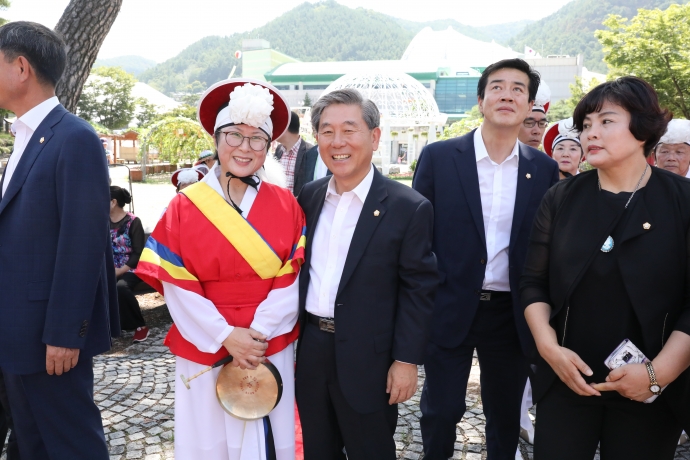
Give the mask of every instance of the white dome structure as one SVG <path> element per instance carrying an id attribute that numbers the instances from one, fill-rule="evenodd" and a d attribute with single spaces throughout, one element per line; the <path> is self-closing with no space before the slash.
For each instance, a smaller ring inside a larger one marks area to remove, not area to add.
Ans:
<path id="1" fill-rule="evenodd" d="M 412 40 L 400 60 L 436 62 L 445 62 L 457 65 L 470 67 L 475 66 L 485 66 L 503 59 L 520 57 L 520 53 L 492 42 L 485 42 L 468 37 L 458 32 L 449 26 L 446 30 L 434 31 L 429 26 L 421 30 Z"/>
<path id="2" fill-rule="evenodd" d="M 437 103 L 432 95 L 419 81 L 404 73 L 355 73 L 342 76 L 329 85 L 323 94 L 326 94 L 338 89 L 351 88 L 357 89 L 364 97 L 373 101 L 383 116 L 390 119 L 405 120 L 425 122 L 438 119 L 440 115 Z"/>
<path id="3" fill-rule="evenodd" d="M 448 116 L 439 112 L 438 106 L 431 92 L 417 80 L 408 74 L 400 72 L 378 72 L 360 72 L 343 75 L 328 86 L 322 96 L 338 89 L 352 88 L 358 90 L 363 97 L 374 102 L 381 113 L 381 137 L 378 150 L 374 157 L 374 164 L 381 167 L 383 173 L 388 174 L 391 169 L 391 164 L 397 160 L 400 151 L 399 144 L 406 145 L 406 161 L 412 162 L 423 145 L 436 140 L 437 129 L 445 125 Z M 403 134 L 401 141 L 395 140 L 400 130 Z"/>

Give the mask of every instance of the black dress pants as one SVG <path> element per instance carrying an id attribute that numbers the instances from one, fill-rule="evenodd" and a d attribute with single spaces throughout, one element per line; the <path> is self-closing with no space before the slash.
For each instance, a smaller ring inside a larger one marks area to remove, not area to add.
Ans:
<path id="1" fill-rule="evenodd" d="M 600 460 L 670 460 L 674 458 L 678 440 L 682 430 L 668 405 L 661 400 L 646 404 L 626 399 L 616 392 L 604 392 L 601 397 L 589 397 L 577 395 L 560 380 L 556 380 L 548 392 L 537 404 L 534 451 L 534 460 L 592 460 L 600 443 Z"/>
<path id="2" fill-rule="evenodd" d="M 395 444 L 393 438 L 397 422 L 397 405 L 386 406 L 383 410 L 366 414 L 361 414 L 354 410 L 346 400 L 340 388 L 336 369 L 335 338 L 334 334 L 320 330 L 317 326 L 307 323 L 299 345 L 298 366 L 296 377 L 296 397 L 302 428 L 304 455 L 304 460 L 345 460 L 344 447 L 347 453 L 347 460 L 396 460 Z M 385 394 L 385 387 L 380 391 Z"/>
<path id="3" fill-rule="evenodd" d="M 126 272 L 117 279 L 117 287 L 121 329 L 129 331 L 145 326 L 145 322 L 138 301 L 132 291 L 142 280 L 137 275 L 131 272 Z"/>
<path id="4" fill-rule="evenodd" d="M 427 347 L 425 362 L 426 377 L 421 400 L 422 417 L 420 421 L 425 460 L 445 460 L 453 456 L 454 446 L 456 439 L 456 426 L 461 420 L 466 410 L 465 396 L 475 348 L 479 358 L 481 395 L 486 424 L 487 460 L 514 460 L 519 439 L 520 425 L 520 408 L 528 371 L 527 361 L 522 352 L 515 323 L 510 293 L 493 293 L 489 301 L 481 301 L 468 336 L 459 347 L 447 349 L 430 342 Z"/>
<path id="5" fill-rule="evenodd" d="M 17 460 L 20 458 L 16 436 L 13 425 L 7 392 L 5 385 L 2 371 L 0 371 L 0 454 L 2 453 L 8 431 L 10 435 L 7 441 L 7 448 L 6 452 L 7 456 L 7 460 Z"/>

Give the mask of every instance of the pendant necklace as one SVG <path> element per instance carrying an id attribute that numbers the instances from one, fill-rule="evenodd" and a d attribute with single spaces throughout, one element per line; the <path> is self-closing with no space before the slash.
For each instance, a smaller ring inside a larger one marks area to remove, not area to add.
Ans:
<path id="1" fill-rule="evenodd" d="M 626 203 L 624 209 L 628 209 L 627 208 L 635 194 L 638 190 L 644 177 L 645 177 L 647 171 L 649 167 L 649 164 L 647 164 L 644 170 L 642 175 L 639 180 L 635 189 Z M 614 242 L 613 238 L 609 235 L 602 246 L 600 251 L 607 253 L 611 251 L 614 246 Z M 598 186 L 600 192 L 601 190 L 601 186 L 599 176 L 598 178 Z"/>

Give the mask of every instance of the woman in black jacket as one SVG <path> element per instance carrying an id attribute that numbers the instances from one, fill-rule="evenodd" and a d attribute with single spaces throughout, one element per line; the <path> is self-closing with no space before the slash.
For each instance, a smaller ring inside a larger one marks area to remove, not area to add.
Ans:
<path id="1" fill-rule="evenodd" d="M 626 77 L 597 86 L 580 101 L 573 117 L 588 162 L 598 169 L 559 182 L 546 194 L 536 216 L 521 285 L 521 295 L 526 317 L 539 351 L 533 384 L 537 412 L 535 460 L 591 460 L 599 444 L 602 460 L 672 459 L 682 426 L 690 425 L 687 369 L 690 364 L 690 181 L 648 165 L 646 159 L 664 132 L 671 115 L 659 107 L 656 94 L 650 85 L 637 77 Z M 651 360 L 650 364 L 628 364 L 611 371 L 603 362 L 626 338 Z M 642 403 L 667 384 L 667 389 L 652 403 Z"/>

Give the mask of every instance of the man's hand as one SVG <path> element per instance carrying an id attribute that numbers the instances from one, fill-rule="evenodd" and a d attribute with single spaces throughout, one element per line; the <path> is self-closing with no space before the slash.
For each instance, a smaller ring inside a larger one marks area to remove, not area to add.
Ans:
<path id="1" fill-rule="evenodd" d="M 402 363 L 396 360 L 391 366 L 388 373 L 386 393 L 390 393 L 389 404 L 391 405 L 401 403 L 411 398 L 417 390 L 418 378 L 417 366 L 413 364 Z"/>
<path id="2" fill-rule="evenodd" d="M 77 349 L 58 347 L 47 345 L 46 356 L 46 370 L 49 375 L 62 375 L 64 371 L 66 373 L 77 365 L 80 350 Z"/>
<path id="3" fill-rule="evenodd" d="M 265 361 L 264 354 L 269 345 L 265 342 L 266 336 L 252 329 L 235 327 L 228 337 L 223 341 L 223 345 L 233 358 L 232 365 L 238 366 L 242 369 L 256 369 L 257 366 Z"/>
<path id="4" fill-rule="evenodd" d="M 612 370 L 606 378 L 606 383 L 591 384 L 592 388 L 601 391 L 616 391 L 623 396 L 635 401 L 642 402 L 654 395 L 649 389 L 650 382 L 649 375 L 644 364 L 628 364 Z"/>

